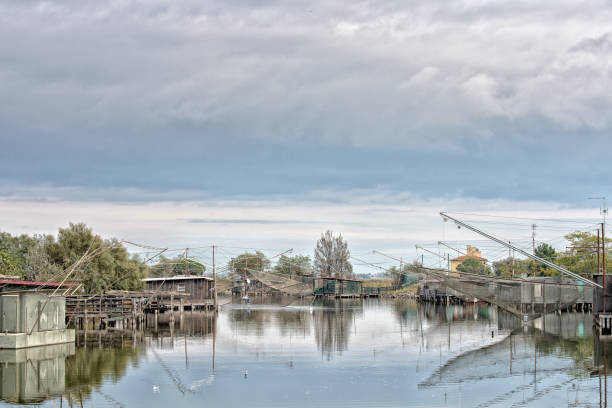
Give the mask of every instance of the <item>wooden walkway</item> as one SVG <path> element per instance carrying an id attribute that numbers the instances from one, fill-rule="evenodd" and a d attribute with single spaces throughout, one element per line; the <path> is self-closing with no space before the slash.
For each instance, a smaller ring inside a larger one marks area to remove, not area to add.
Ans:
<path id="1" fill-rule="evenodd" d="M 113 291 L 102 295 L 72 295 L 66 296 L 66 320 L 69 327 L 85 330 L 103 330 L 109 328 L 138 328 L 143 327 L 145 320 L 145 313 L 153 313 L 157 316 L 161 312 L 179 310 L 213 310 L 214 306 L 212 301 L 189 302 L 189 294 L 174 292 L 133 292 Z"/>

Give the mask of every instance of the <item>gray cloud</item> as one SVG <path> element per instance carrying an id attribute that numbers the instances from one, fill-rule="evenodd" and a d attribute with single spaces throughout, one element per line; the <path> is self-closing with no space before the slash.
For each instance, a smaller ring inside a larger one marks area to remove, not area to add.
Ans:
<path id="1" fill-rule="evenodd" d="M 225 218 L 214 219 L 212 218 L 191 218 L 184 220 L 188 223 L 197 224 L 295 224 L 306 223 L 310 224 L 317 223 L 316 221 L 292 220 L 259 219 L 245 219 L 231 218 L 233 219 Z"/>
<path id="2" fill-rule="evenodd" d="M 220 195 L 294 194 L 322 190 L 387 189 L 425 194 L 569 200 L 605 188 L 599 177 L 609 173 L 604 151 L 591 148 L 608 142 L 612 112 L 610 25 L 612 11 L 603 0 L 579 4 L 570 1 L 465 3 L 461 1 L 440 2 L 360 1 L 227 2 L 150 0 L 146 1 L 6 1 L 0 4 L 0 115 L 0 175 L 4 197 L 31 195 L 31 189 L 72 198 L 94 197 L 112 200 L 194 199 Z"/>

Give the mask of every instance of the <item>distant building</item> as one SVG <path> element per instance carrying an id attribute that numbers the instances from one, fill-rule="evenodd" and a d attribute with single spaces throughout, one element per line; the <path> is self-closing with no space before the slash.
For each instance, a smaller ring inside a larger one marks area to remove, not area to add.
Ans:
<path id="1" fill-rule="evenodd" d="M 459 256 L 450 260 L 451 266 L 451 272 L 457 272 L 457 266 L 461 264 L 464 261 L 468 259 L 474 259 L 480 262 L 486 267 L 487 259 L 483 258 L 481 253 L 478 248 L 467 245 L 466 248 L 466 255 Z"/>

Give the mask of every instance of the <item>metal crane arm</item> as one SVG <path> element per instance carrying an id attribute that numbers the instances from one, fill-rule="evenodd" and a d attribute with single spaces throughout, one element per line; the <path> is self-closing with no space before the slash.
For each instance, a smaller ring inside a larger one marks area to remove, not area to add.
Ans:
<path id="1" fill-rule="evenodd" d="M 464 227 L 506 247 L 513 249 L 518 252 L 527 257 L 543 264 L 562 273 L 595 287 L 602 288 L 604 287 L 575 273 L 572 272 L 545 259 L 541 258 L 513 245 L 491 235 L 450 216 L 444 212 L 440 212 L 440 214 L 444 220 L 449 219 L 455 222 L 459 226 Z"/>

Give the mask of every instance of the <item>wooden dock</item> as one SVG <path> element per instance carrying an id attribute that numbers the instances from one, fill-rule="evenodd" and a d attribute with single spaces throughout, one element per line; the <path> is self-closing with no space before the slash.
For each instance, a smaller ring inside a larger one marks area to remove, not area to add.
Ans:
<path id="1" fill-rule="evenodd" d="M 124 329 L 145 327 L 145 314 L 151 313 L 157 315 L 168 311 L 201 310 L 214 310 L 214 302 L 190 302 L 188 293 L 158 292 L 133 292 L 113 291 L 100 295 L 78 295 L 66 296 L 66 322 L 68 326 L 83 330 L 104 330 L 108 328 L 120 328 Z"/>

